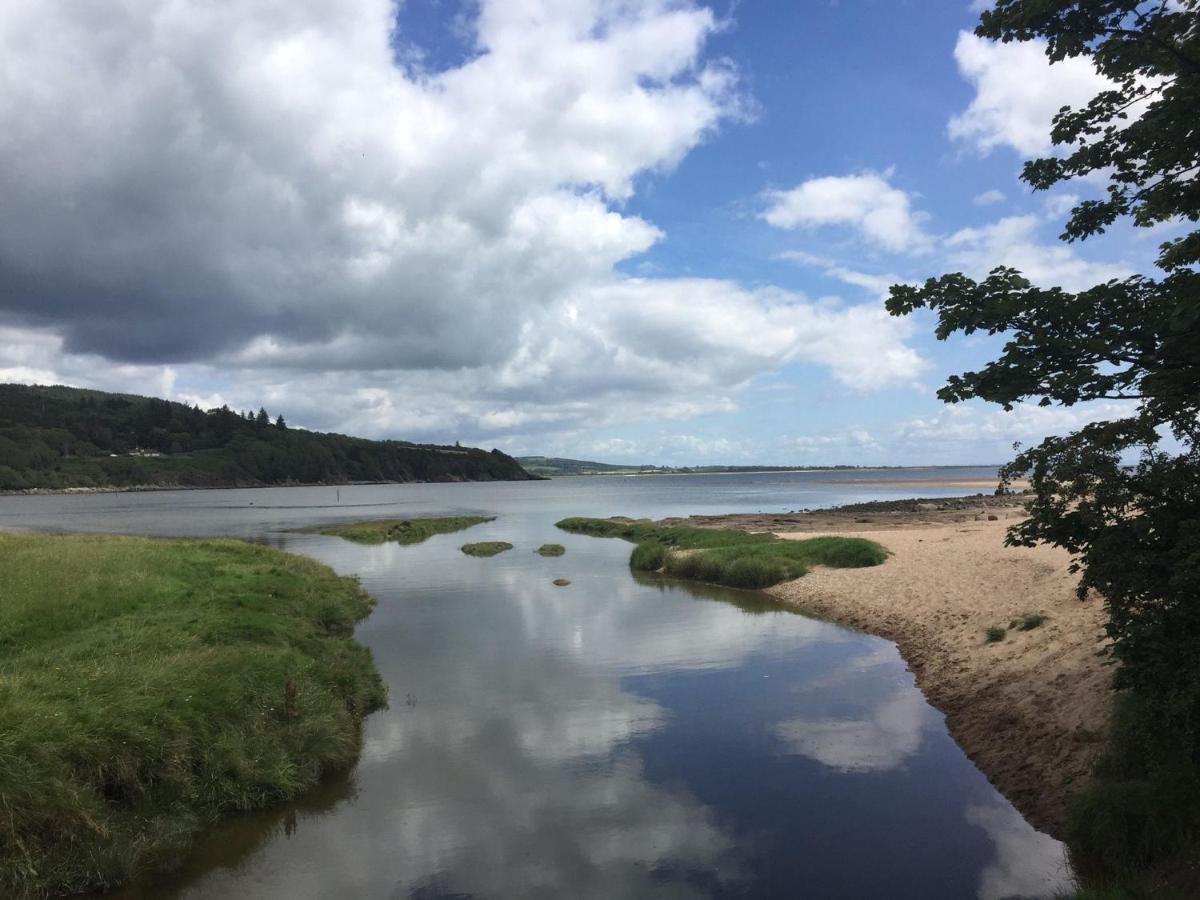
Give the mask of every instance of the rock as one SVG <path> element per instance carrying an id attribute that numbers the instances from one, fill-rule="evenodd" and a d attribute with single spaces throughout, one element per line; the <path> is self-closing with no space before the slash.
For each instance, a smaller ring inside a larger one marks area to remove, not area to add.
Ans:
<path id="1" fill-rule="evenodd" d="M 990 514 L 986 517 L 988 521 L 996 521 L 1000 518 L 996 515 L 994 514 Z"/>
<path id="2" fill-rule="evenodd" d="M 571 584 L 571 580 L 563 578 L 557 578 L 559 579 L 554 579 L 552 583 L 557 586 L 566 586 Z"/>

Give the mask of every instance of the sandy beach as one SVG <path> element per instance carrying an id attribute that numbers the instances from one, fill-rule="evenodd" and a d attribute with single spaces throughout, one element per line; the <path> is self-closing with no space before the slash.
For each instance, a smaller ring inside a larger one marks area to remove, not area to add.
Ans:
<path id="1" fill-rule="evenodd" d="M 1077 600 L 1067 554 L 1055 547 L 1011 548 L 1003 546 L 1004 529 L 1023 514 L 1016 500 L 999 496 L 960 500 L 902 501 L 796 515 L 703 517 L 695 523 L 773 531 L 784 537 L 811 537 L 814 533 L 853 534 L 878 540 L 894 554 L 883 566 L 866 569 L 816 569 L 801 579 L 769 589 L 769 593 L 804 610 L 895 641 L 929 701 L 945 714 L 950 730 L 969 757 L 1035 826 L 1061 838 L 1069 794 L 1087 775 L 1101 746 L 1111 707 L 1110 670 L 1096 653 L 1103 647 L 1103 607 L 1099 599 Z M 1002 641 L 988 644 L 984 633 L 989 626 L 1009 627 L 1010 619 L 1029 613 L 1045 613 L 1047 622 L 1027 632 L 1010 628 Z"/>

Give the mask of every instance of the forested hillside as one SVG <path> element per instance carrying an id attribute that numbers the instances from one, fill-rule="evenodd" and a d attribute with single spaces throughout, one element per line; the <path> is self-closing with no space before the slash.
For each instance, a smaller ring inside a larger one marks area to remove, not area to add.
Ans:
<path id="1" fill-rule="evenodd" d="M 282 417 L 271 418 L 265 410 L 244 414 L 224 408 L 205 411 L 179 403 L 144 397 L 71 388 L 1 384 L 0 389 L 0 491 L 40 488 L 147 486 L 246 486 L 297 483 L 524 480 L 532 478 L 514 459 L 500 452 L 453 446 L 420 445 L 401 441 L 377 441 L 289 428 Z"/>

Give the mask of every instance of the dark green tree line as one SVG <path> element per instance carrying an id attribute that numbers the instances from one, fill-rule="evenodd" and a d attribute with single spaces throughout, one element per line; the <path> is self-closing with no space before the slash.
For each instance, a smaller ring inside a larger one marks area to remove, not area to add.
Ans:
<path id="1" fill-rule="evenodd" d="M 67 388 L 0 384 L 0 490 L 141 485 L 218 486 L 366 481 L 512 480 L 529 477 L 515 460 L 496 451 L 364 439 L 289 428 L 281 415 L 272 421 L 265 409 L 248 416 L 224 407 L 207 411 L 164 400 Z"/>

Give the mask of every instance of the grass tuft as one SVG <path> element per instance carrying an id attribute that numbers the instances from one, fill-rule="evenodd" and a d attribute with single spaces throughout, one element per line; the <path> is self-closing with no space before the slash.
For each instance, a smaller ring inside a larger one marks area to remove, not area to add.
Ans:
<path id="1" fill-rule="evenodd" d="M 1008 627 L 1015 630 L 1028 631 L 1038 628 L 1048 620 L 1050 616 L 1040 613 L 1026 613 L 1010 618 Z"/>
<path id="2" fill-rule="evenodd" d="M 994 643 L 1002 641 L 1006 638 L 1007 631 L 1004 627 L 998 626 L 991 626 L 986 629 L 985 634 L 987 643 Z"/>
<path id="3" fill-rule="evenodd" d="M 751 533 L 731 530 L 673 526 L 619 519 L 567 518 L 556 524 L 563 530 L 595 536 L 622 538 L 637 543 L 630 557 L 631 567 L 638 571 L 663 572 L 674 577 L 740 588 L 759 589 L 803 576 L 814 564 L 841 568 L 875 566 L 886 560 L 889 552 L 878 543 L 860 538 L 818 537 L 805 540 L 784 540 L 767 533 Z"/>
<path id="4" fill-rule="evenodd" d="M 294 798 L 358 757 L 362 716 L 385 702 L 385 691 L 367 650 L 352 640 L 353 625 L 368 613 L 373 602 L 354 579 L 339 577 L 324 565 L 272 549 L 229 540 L 163 540 L 102 536 L 0 535 L 0 799 L 0 897 L 23 897 L 106 889 L 171 860 L 219 817 Z"/>
<path id="5" fill-rule="evenodd" d="M 540 546 L 536 552 L 545 557 L 558 557 L 564 555 L 566 551 L 564 545 L 553 543 L 548 543 Z"/>
<path id="6" fill-rule="evenodd" d="M 457 532 L 495 519 L 493 517 L 459 516 L 457 517 L 423 518 L 396 520 L 372 520 L 343 524 L 327 525 L 301 529 L 302 533 L 316 533 L 341 537 L 358 543 L 373 544 L 392 542 L 403 544 L 417 544 L 437 534 Z"/>
<path id="7" fill-rule="evenodd" d="M 491 557 L 513 548 L 511 543 L 499 541 L 491 541 L 489 542 L 483 542 L 469 543 L 462 545 L 461 550 L 464 554 L 477 557 Z"/>

